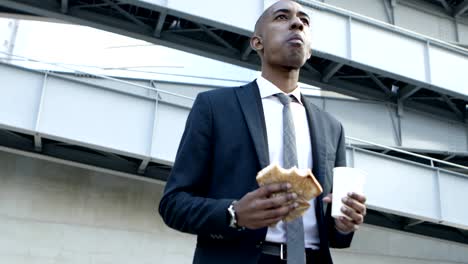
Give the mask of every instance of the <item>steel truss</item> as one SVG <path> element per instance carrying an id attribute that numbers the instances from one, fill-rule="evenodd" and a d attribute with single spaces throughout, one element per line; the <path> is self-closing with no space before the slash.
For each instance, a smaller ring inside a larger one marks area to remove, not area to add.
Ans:
<path id="1" fill-rule="evenodd" d="M 258 69 L 260 64 L 259 58 L 251 49 L 249 43 L 249 33 L 241 30 L 228 30 L 202 23 L 196 18 L 169 10 L 152 6 L 139 6 L 131 1 L 101 0 L 49 0 L 45 1 L 23 0 L 5 0 L 0 3 L 0 12 L 19 13 L 60 19 L 74 23 L 81 24 L 137 38 L 154 43 L 216 59 L 253 69 Z M 462 98 L 431 89 L 430 85 L 422 86 L 403 79 L 398 79 L 376 70 L 371 70 L 349 63 L 340 62 L 316 51 L 303 68 L 301 78 L 303 82 L 328 90 L 363 99 L 370 99 L 396 103 L 402 106 L 414 108 L 430 112 L 438 115 L 454 117 L 459 120 L 465 120 L 467 100 Z M 458 13 L 467 11 L 468 1 L 446 1 L 437 2 L 448 7 L 454 6 L 453 10 Z"/>

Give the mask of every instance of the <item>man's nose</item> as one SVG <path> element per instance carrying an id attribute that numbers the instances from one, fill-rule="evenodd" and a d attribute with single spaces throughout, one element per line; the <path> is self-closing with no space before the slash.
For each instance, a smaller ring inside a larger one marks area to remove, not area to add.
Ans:
<path id="1" fill-rule="evenodd" d="M 298 17 L 294 17 L 291 21 L 290 29 L 295 30 L 293 29 L 301 30 L 301 32 L 304 28 L 304 24 L 300 18 Z"/>

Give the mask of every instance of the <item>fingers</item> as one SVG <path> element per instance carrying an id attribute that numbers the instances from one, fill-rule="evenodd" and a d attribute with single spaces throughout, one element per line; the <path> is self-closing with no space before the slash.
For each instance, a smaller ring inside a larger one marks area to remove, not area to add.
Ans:
<path id="1" fill-rule="evenodd" d="M 278 208 L 261 211 L 257 211 L 250 216 L 251 217 L 256 220 L 251 223 L 250 227 L 248 228 L 255 229 L 260 228 L 278 223 L 279 221 L 283 220 L 283 218 L 287 216 L 290 211 L 297 207 L 297 204 L 293 203 L 292 204 L 283 206 Z"/>
<path id="2" fill-rule="evenodd" d="M 363 204 L 365 203 L 367 199 L 366 196 L 352 192 L 347 194 L 349 195 L 348 196 L 358 201 Z"/>
<path id="3" fill-rule="evenodd" d="M 335 220 L 335 225 L 338 230 L 345 233 L 357 231 L 359 227 L 359 225 L 357 225 L 353 222 L 345 217 L 339 217 L 339 218 Z"/>
<path id="4" fill-rule="evenodd" d="M 352 198 L 348 197 L 344 197 L 342 200 L 343 204 L 344 204 L 355 211 L 355 212 L 364 216 L 366 215 L 366 205 Z"/>
<path id="5" fill-rule="evenodd" d="M 297 194 L 293 193 L 282 193 L 270 198 L 264 199 L 259 199 L 255 201 L 254 205 L 255 209 L 261 210 L 273 208 L 277 208 L 286 205 L 284 204 L 289 204 L 290 201 L 295 201 L 293 200 L 297 199 Z"/>
<path id="6" fill-rule="evenodd" d="M 344 205 L 341 210 L 346 217 L 340 217 L 334 221 L 337 229 L 343 232 L 353 232 L 355 231 L 360 227 L 358 226 L 364 222 L 364 217 L 367 213 L 366 208 L 365 201 L 366 203 L 366 196 L 354 193 L 349 193 L 348 196 L 343 198 L 342 201 Z"/>
<path id="7" fill-rule="evenodd" d="M 341 210 L 344 214 L 350 218 L 352 219 L 348 221 L 358 225 L 362 224 L 364 220 L 364 216 L 361 214 L 356 212 L 354 209 L 345 206 L 341 208 Z"/>
<path id="8" fill-rule="evenodd" d="M 247 194 L 243 197 L 234 205 L 238 219 L 238 224 L 247 228 L 256 229 L 274 224 L 281 220 L 292 210 L 298 206 L 295 201 L 297 198 L 297 194 L 285 192 L 290 188 L 290 184 L 281 183 L 283 184 L 272 184 L 263 186 L 254 191 Z"/>
<path id="9" fill-rule="evenodd" d="M 268 184 L 263 186 L 259 188 L 255 191 L 253 192 L 253 196 L 256 198 L 267 198 L 271 196 L 272 194 L 280 192 L 286 192 L 291 188 L 291 184 L 289 183 L 276 183 L 272 184 Z"/>
<path id="10" fill-rule="evenodd" d="M 321 200 L 324 202 L 327 203 L 331 203 L 333 198 L 333 196 L 331 192 L 330 194 L 329 194 Z"/>
<path id="11" fill-rule="evenodd" d="M 259 218 L 266 220 L 274 219 L 278 218 L 282 219 L 298 206 L 298 204 L 294 202 L 293 203 L 284 205 L 278 208 L 263 211 L 259 212 Z"/>

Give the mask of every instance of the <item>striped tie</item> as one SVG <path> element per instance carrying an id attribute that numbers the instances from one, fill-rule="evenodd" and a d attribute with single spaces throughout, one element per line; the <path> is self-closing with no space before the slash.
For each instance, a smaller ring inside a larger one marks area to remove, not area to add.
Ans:
<path id="1" fill-rule="evenodd" d="M 288 169 L 298 165 L 295 133 L 295 129 L 290 105 L 292 98 L 284 94 L 276 94 L 283 106 L 283 168 Z M 287 243 L 287 260 L 288 264 L 305 264 L 305 258 L 304 230 L 302 216 L 292 221 L 286 223 Z"/>

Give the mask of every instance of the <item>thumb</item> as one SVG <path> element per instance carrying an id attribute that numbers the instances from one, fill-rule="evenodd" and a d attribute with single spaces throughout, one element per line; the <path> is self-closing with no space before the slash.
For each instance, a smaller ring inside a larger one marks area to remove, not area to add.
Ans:
<path id="1" fill-rule="evenodd" d="M 323 202 L 327 203 L 331 203 L 332 201 L 332 196 L 333 196 L 331 192 L 330 194 L 329 194 L 322 199 Z"/>

